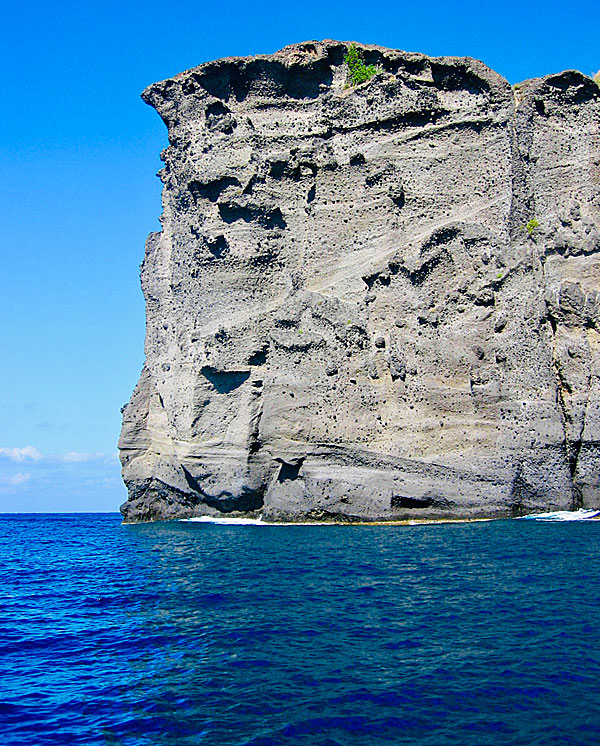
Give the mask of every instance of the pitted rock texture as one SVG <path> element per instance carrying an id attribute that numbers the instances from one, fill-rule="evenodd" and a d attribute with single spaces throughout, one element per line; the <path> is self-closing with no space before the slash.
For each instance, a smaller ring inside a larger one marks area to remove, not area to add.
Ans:
<path id="1" fill-rule="evenodd" d="M 360 44 L 366 62 L 379 68 L 372 80 L 348 89 L 343 59 L 349 44 L 327 41 L 292 45 L 273 55 L 213 61 L 148 88 L 143 95 L 167 124 L 170 144 L 164 152 L 162 231 L 149 236 L 141 275 L 147 307 L 146 364 L 126 410 L 119 447 L 129 498 L 122 509 L 126 522 L 240 512 L 273 520 L 376 520 L 510 516 L 541 510 L 600 506 L 600 88 L 582 73 L 569 71 L 529 81 L 515 88 L 480 62 L 467 58 L 435 58 Z"/>

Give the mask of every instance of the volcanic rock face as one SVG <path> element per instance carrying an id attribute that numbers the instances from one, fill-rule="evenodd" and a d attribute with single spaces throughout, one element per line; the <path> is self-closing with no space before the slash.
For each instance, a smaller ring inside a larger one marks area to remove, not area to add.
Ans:
<path id="1" fill-rule="evenodd" d="M 141 277 L 147 305 L 146 365 L 124 416 L 120 450 L 129 497 L 122 509 L 126 521 L 244 512 L 273 520 L 434 518 L 514 515 L 544 509 L 600 506 L 600 88 L 590 79 L 574 70 L 526 82 L 516 89 L 478 61 L 466 58 L 433 58 L 370 46 L 362 47 L 365 61 L 378 67 L 377 75 L 358 87 L 346 87 L 345 44 L 326 41 L 294 45 L 272 55 L 211 62 L 148 88 L 142 97 L 158 111 L 169 129 L 169 147 L 164 151 L 162 232 L 149 236 Z"/>

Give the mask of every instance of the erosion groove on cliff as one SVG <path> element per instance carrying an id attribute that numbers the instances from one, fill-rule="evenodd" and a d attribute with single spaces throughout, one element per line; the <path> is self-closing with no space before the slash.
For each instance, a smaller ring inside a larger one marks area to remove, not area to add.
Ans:
<path id="1" fill-rule="evenodd" d="M 120 451 L 129 498 L 122 509 L 126 521 L 244 513 L 270 520 L 380 520 L 508 516 L 548 509 L 600 506 L 600 88 L 580 72 L 568 71 L 525 82 L 514 88 L 482 63 L 468 58 L 436 58 L 359 44 L 366 64 L 376 65 L 377 75 L 361 85 L 346 88 L 345 43 L 326 41 L 292 45 L 273 55 L 213 61 L 149 87 L 143 95 L 167 124 L 170 146 L 164 151 L 162 231 L 148 238 L 141 280 L 147 304 L 146 364 L 124 415 Z"/>

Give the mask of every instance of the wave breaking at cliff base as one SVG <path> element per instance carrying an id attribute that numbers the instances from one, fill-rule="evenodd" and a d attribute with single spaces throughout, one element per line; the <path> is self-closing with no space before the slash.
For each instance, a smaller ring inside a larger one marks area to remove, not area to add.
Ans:
<path id="1" fill-rule="evenodd" d="M 559 511 L 535 514 L 523 516 L 522 519 L 538 520 L 543 521 L 568 522 L 586 520 L 596 518 L 600 516 L 600 511 L 596 510 L 590 510 L 580 509 L 576 511 Z"/>
<path id="2" fill-rule="evenodd" d="M 266 526 L 278 526 L 319 525 L 338 525 L 333 522 L 269 522 L 258 519 L 238 517 L 225 517 L 199 516 L 186 519 L 180 519 L 181 522 L 207 523 L 223 525 L 243 525 Z"/>

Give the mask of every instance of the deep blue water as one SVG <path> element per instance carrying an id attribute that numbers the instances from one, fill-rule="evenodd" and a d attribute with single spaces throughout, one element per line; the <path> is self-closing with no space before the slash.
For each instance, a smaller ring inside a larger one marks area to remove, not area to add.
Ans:
<path id="1" fill-rule="evenodd" d="M 450 525 L 378 527 L 342 526 L 259 527 L 180 523 L 121 526 L 118 515 L 0 515 L 0 744 L 55 744 L 261 746 L 334 746 L 386 744 L 470 745 L 501 744 L 600 744 L 600 522 L 548 523 L 513 521 Z"/>

